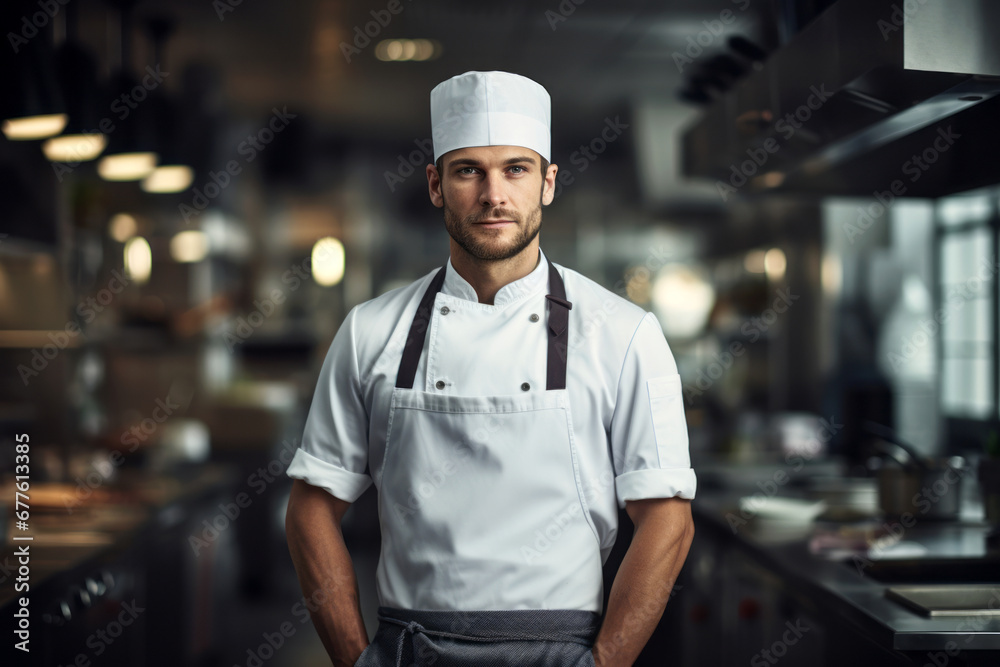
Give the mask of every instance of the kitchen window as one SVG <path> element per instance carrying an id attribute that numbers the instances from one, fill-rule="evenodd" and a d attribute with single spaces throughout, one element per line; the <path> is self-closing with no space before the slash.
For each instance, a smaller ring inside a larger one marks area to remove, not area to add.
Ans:
<path id="1" fill-rule="evenodd" d="M 998 332 L 1000 305 L 997 276 L 1000 253 L 997 234 L 1000 227 L 1000 197 L 995 189 L 946 198 L 938 201 L 936 210 L 938 317 L 941 326 L 939 334 L 939 369 L 941 409 L 948 422 L 950 435 L 981 437 L 1000 422 L 1000 388 L 998 384 L 998 361 L 1000 357 L 1000 336 Z"/>

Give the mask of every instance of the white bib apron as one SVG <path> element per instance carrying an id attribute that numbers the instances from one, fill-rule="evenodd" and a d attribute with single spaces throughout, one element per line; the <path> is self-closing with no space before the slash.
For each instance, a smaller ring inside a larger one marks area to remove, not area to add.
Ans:
<path id="1" fill-rule="evenodd" d="M 446 272 L 443 267 L 432 280 L 413 319 L 393 390 L 381 474 L 374 479 L 378 492 L 382 542 L 377 581 L 382 606 L 406 610 L 486 610 L 553 609 L 597 611 L 601 607 L 602 583 L 600 541 L 586 502 L 565 383 L 569 308 L 562 279 L 551 261 L 549 265 L 547 390 L 526 390 L 518 395 L 461 397 L 412 389 L 432 310 Z M 483 350 L 484 366 L 504 361 L 488 358 L 489 350 Z"/>

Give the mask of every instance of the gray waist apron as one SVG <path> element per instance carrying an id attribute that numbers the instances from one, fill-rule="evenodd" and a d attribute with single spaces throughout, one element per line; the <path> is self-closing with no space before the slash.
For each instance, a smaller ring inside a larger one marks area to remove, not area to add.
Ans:
<path id="1" fill-rule="evenodd" d="M 356 667 L 472 667 L 593 667 L 594 661 L 591 649 L 599 628 L 600 616 L 594 612 L 579 610 L 512 610 L 467 612 L 463 611 L 409 611 L 380 607 L 378 616 L 380 623 L 372 644 L 366 649 L 357 663 Z"/>
<path id="2" fill-rule="evenodd" d="M 479 611 L 404 609 L 381 606 L 378 615 L 380 623 L 373 641 L 355 664 L 359 667 L 417 666 L 451 667 L 468 666 L 497 667 L 588 667 L 594 664 L 591 648 L 600 626 L 600 614 L 580 609 L 506 609 Z M 572 306 L 566 299 L 564 283 L 551 261 L 549 265 L 547 382 L 546 390 L 565 391 L 568 331 L 568 311 Z M 434 300 L 443 283 L 446 268 L 441 268 L 426 291 L 412 323 L 397 374 L 396 388 L 412 389 L 420 354 L 423 348 Z"/>

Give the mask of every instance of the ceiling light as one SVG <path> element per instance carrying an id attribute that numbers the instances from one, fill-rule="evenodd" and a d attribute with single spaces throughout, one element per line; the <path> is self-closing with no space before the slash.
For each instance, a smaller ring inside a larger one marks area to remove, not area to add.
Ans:
<path id="1" fill-rule="evenodd" d="M 194 177 L 193 170 L 187 165 L 163 165 L 155 168 L 142 182 L 141 187 L 144 191 L 152 193 L 172 193 L 184 191 L 191 185 Z"/>
<path id="2" fill-rule="evenodd" d="M 41 115 L 7 119 L 3 122 L 2 131 L 9 140 L 37 140 L 58 135 L 66 125 L 68 118 L 63 112 L 57 114 Z"/>
<path id="3" fill-rule="evenodd" d="M 104 180 L 113 181 L 133 181 L 143 179 L 155 170 L 158 158 L 155 152 L 134 152 L 132 153 L 121 153 L 104 156 L 98 164 L 98 173 Z"/>
<path id="4" fill-rule="evenodd" d="M 82 134 L 62 135 L 50 138 L 41 146 L 47 159 L 53 162 L 61 162 L 74 163 L 88 161 L 95 159 L 104 151 L 107 143 L 107 137 L 100 133 L 92 133 L 88 134 Z"/>

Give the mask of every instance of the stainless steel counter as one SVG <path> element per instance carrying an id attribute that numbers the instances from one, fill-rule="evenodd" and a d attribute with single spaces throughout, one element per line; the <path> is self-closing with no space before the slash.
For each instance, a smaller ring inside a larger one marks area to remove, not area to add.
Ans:
<path id="1" fill-rule="evenodd" d="M 854 560 L 844 556 L 831 560 L 810 553 L 809 542 L 817 530 L 839 528 L 842 524 L 820 521 L 790 529 L 775 530 L 775 524 L 752 517 L 744 523 L 728 520 L 726 515 L 738 516 L 738 501 L 742 494 L 733 490 L 699 489 L 693 508 L 699 531 L 710 531 L 716 539 L 728 540 L 777 576 L 792 591 L 809 599 L 886 648 L 898 651 L 934 652 L 939 651 L 1000 651 L 1000 615 L 948 617 L 925 617 L 885 597 L 885 589 L 907 581 L 907 571 L 893 575 L 893 584 L 876 580 L 872 575 L 881 576 L 895 558 L 887 553 L 877 560 Z M 926 579 L 936 561 L 949 562 L 952 572 L 961 572 L 963 563 L 974 565 L 988 562 L 985 542 L 988 526 L 982 522 L 938 523 L 923 521 L 906 530 L 904 539 L 922 547 L 920 555 L 908 555 L 896 562 L 921 562 L 929 566 L 918 573 L 920 579 Z M 996 607 L 1000 609 L 1000 566 L 984 579 L 996 594 Z M 969 574 L 973 580 L 989 569 Z"/>

